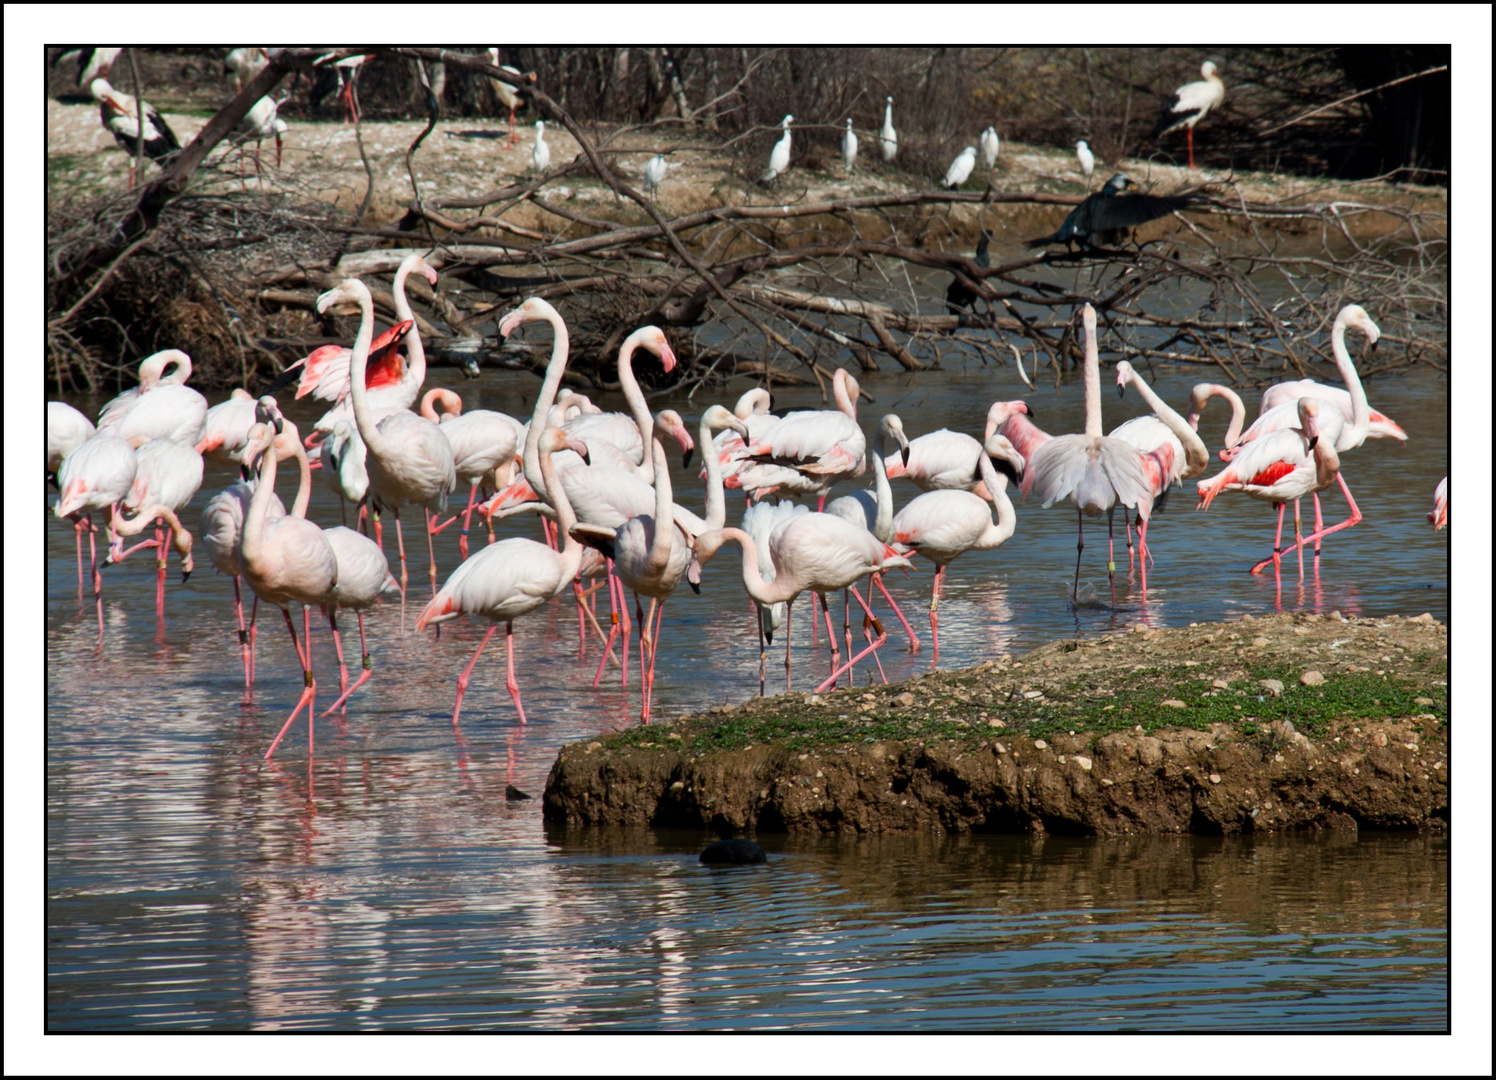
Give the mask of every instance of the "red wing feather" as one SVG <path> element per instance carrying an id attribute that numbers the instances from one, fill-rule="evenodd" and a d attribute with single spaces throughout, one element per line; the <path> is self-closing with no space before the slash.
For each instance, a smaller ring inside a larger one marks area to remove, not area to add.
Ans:
<path id="1" fill-rule="evenodd" d="M 1295 471 L 1295 465 L 1285 461 L 1277 461 L 1260 472 L 1249 481 L 1250 484 L 1266 487 L 1270 486 L 1283 477 Z"/>

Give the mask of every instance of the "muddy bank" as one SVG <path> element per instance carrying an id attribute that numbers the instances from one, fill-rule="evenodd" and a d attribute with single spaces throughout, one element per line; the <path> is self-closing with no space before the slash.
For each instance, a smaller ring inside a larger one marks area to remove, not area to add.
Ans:
<path id="1" fill-rule="evenodd" d="M 1005 656 L 965 671 L 933 673 L 903 684 L 768 699 L 567 745 L 552 768 L 543 799 L 546 819 L 567 824 L 700 827 L 719 811 L 737 825 L 761 831 L 823 832 L 942 831 L 1054 832 L 1086 835 L 1378 828 L 1446 829 L 1448 822 L 1448 633 L 1430 617 L 1343 620 L 1337 612 L 1120 632 L 1093 640 L 1056 642 L 1015 661 Z"/>

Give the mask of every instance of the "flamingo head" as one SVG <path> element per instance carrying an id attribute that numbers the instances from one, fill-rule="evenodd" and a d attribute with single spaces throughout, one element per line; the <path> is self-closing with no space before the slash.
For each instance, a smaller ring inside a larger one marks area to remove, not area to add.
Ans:
<path id="1" fill-rule="evenodd" d="M 1124 396 L 1126 387 L 1131 380 L 1134 374 L 1134 370 L 1130 362 L 1123 360 L 1118 363 L 1116 368 L 1117 372 L 1117 381 L 1119 398 Z"/>
<path id="2" fill-rule="evenodd" d="M 568 449 L 578 454 L 584 462 L 590 464 L 590 457 L 587 445 L 579 439 L 560 428 L 552 427 L 542 432 L 539 449 L 542 456 Z"/>
<path id="3" fill-rule="evenodd" d="M 560 316 L 549 303 L 538 297 L 532 297 L 525 300 L 518 308 L 504 316 L 499 325 L 500 336 L 508 338 L 520 324 L 527 321 L 546 320 L 560 321 Z"/>
<path id="4" fill-rule="evenodd" d="M 420 254 L 412 254 L 402 261 L 402 267 L 409 272 L 418 273 L 426 279 L 431 286 L 435 287 L 438 282 L 438 275 L 436 270 L 430 266 Z"/>
<path id="5" fill-rule="evenodd" d="M 994 433 L 984 443 L 983 450 L 992 461 L 1000 475 L 1019 483 L 1026 468 L 1026 461 L 1009 440 L 1003 435 Z"/>
<path id="6" fill-rule="evenodd" d="M 655 421 L 657 429 L 667 433 L 676 440 L 682 451 L 682 468 L 689 467 L 695 447 L 695 442 L 679 413 L 671 408 L 656 414 Z"/>
<path id="7" fill-rule="evenodd" d="M 889 413 L 884 416 L 880 422 L 880 432 L 886 436 L 891 436 L 899 445 L 903 464 L 907 466 L 910 454 L 910 446 L 902 424 L 901 418 L 895 414 Z"/>
<path id="8" fill-rule="evenodd" d="M 320 295 L 316 302 L 316 309 L 319 314 L 325 312 L 338 303 L 350 302 L 360 304 L 366 301 L 372 303 L 372 298 L 367 287 L 357 279 L 346 279 L 334 288 Z"/>
<path id="9" fill-rule="evenodd" d="M 1369 345 L 1374 348 L 1378 343 L 1380 336 L 1380 330 L 1361 305 L 1351 304 L 1343 308 L 1337 316 L 1337 323 L 1343 327 L 1357 329 L 1366 335 Z"/>
<path id="10" fill-rule="evenodd" d="M 739 415 L 728 411 L 723 405 L 713 405 L 704 412 L 700 420 L 701 425 L 710 431 L 730 429 L 736 432 L 746 440 L 750 436 L 747 426 Z M 766 401 L 768 396 L 766 391 L 761 391 L 756 392 L 763 394 Z"/>
<path id="11" fill-rule="evenodd" d="M 1299 399 L 1298 406 L 1298 412 L 1301 428 L 1307 440 L 1307 449 L 1313 450 L 1319 438 L 1318 416 L 1320 409 L 1319 402 L 1311 397 L 1304 397 Z"/>
<path id="12" fill-rule="evenodd" d="M 654 326 L 645 326 L 634 332 L 625 342 L 621 357 L 630 354 L 634 347 L 641 346 L 658 356 L 666 373 L 673 371 L 677 362 L 677 358 L 669 343 L 663 330 Z"/>
<path id="13" fill-rule="evenodd" d="M 283 431 L 284 423 L 284 417 L 275 398 L 269 395 L 265 395 L 257 400 L 255 415 L 258 422 L 273 426 L 277 435 Z"/>

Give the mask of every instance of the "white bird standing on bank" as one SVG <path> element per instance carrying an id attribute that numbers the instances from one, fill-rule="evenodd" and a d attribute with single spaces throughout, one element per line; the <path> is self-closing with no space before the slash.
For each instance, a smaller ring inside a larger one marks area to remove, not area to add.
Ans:
<path id="1" fill-rule="evenodd" d="M 775 181 L 788 167 L 790 157 L 791 143 L 790 125 L 795 118 L 791 115 L 786 115 L 781 122 L 783 133 L 781 138 L 772 148 L 767 171 L 760 177 L 760 183 L 769 183 Z"/>
<path id="2" fill-rule="evenodd" d="M 544 132 L 545 122 L 542 120 L 535 123 L 535 140 L 531 155 L 532 165 L 535 172 L 543 174 L 548 167 L 550 158 L 550 151 L 548 146 L 544 141 Z"/>
<path id="3" fill-rule="evenodd" d="M 1088 184 L 1092 177 L 1095 166 L 1095 159 L 1094 155 L 1088 146 L 1086 140 L 1078 140 L 1076 144 L 1076 152 L 1080 168 Z"/>
<path id="4" fill-rule="evenodd" d="M 848 118 L 846 122 L 846 130 L 841 140 L 841 150 L 845 168 L 849 173 L 853 170 L 858 150 L 858 139 L 852 129 L 852 119 Z"/>
<path id="5" fill-rule="evenodd" d="M 1186 84 L 1178 88 L 1173 97 L 1162 106 L 1152 134 L 1157 138 L 1182 126 L 1186 128 L 1190 169 L 1194 170 L 1193 155 L 1193 127 L 1212 109 L 1224 101 L 1225 87 L 1213 62 L 1207 61 L 1200 66 L 1203 80 Z"/>
<path id="6" fill-rule="evenodd" d="M 893 125 L 892 116 L 893 96 L 888 96 L 886 100 L 885 116 L 880 138 L 882 157 L 885 163 L 892 162 L 896 156 L 898 147 L 897 134 Z"/>
<path id="7" fill-rule="evenodd" d="M 976 162 L 976 148 L 968 145 L 949 167 L 942 181 L 943 186 L 949 190 L 954 190 L 960 187 L 969 177 L 974 170 Z"/>
<path id="8" fill-rule="evenodd" d="M 658 154 L 648 160 L 644 172 L 644 190 L 646 194 L 651 195 L 655 194 L 666 175 L 668 164 L 662 154 Z"/>
<path id="9" fill-rule="evenodd" d="M 980 146 L 983 162 L 983 167 L 988 170 L 993 168 L 999 155 L 1000 143 L 994 127 L 990 126 L 982 132 L 980 139 Z"/>

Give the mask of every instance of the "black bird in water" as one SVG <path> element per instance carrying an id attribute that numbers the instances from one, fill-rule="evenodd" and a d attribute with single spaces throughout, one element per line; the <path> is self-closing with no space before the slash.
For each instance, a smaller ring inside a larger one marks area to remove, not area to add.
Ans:
<path id="1" fill-rule="evenodd" d="M 959 278 L 953 278 L 946 291 L 946 304 L 949 309 L 963 308 L 969 311 L 980 295 L 960 282 Z M 981 238 L 976 249 L 974 261 L 978 267 L 987 268 L 990 264 L 988 249 L 990 234 L 982 228 Z"/>
<path id="2" fill-rule="evenodd" d="M 710 825 L 719 839 L 708 845 L 700 855 L 700 862 L 721 865 L 745 865 L 767 863 L 766 854 L 760 846 L 749 840 L 733 837 L 734 830 L 723 815 L 715 814 Z"/>
<path id="3" fill-rule="evenodd" d="M 1100 190 L 1087 198 L 1068 215 L 1059 229 L 1049 236 L 1027 241 L 1029 248 L 1035 248 L 1062 242 L 1071 248 L 1077 241 L 1090 248 L 1120 243 L 1122 231 L 1164 216 L 1191 205 L 1191 196 L 1158 196 L 1123 193 L 1136 184 L 1127 174 L 1117 173 Z"/>

